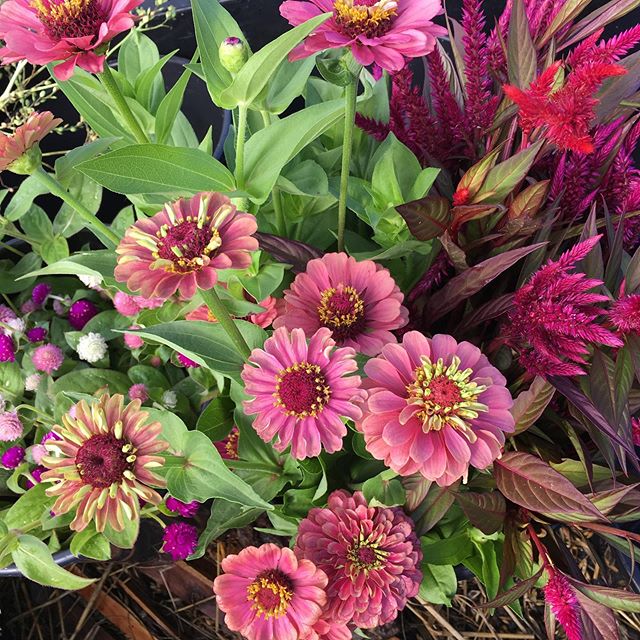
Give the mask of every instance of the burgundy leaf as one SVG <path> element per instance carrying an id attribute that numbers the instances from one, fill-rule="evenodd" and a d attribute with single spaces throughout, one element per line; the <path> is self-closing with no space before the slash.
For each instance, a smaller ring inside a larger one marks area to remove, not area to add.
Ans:
<path id="1" fill-rule="evenodd" d="M 545 569 L 541 567 L 538 572 L 529 578 L 520 581 L 506 591 L 500 594 L 495 598 L 486 603 L 479 605 L 481 609 L 492 608 L 496 608 L 506 606 L 517 600 L 529 592 L 533 588 Z"/>
<path id="2" fill-rule="evenodd" d="M 506 513 L 506 503 L 503 496 L 497 491 L 483 493 L 467 492 L 456 493 L 455 498 L 458 503 L 471 523 L 485 534 L 489 535 L 501 530 L 503 526 Z"/>
<path id="3" fill-rule="evenodd" d="M 522 392 L 514 399 L 514 403 L 511 412 L 515 421 L 515 431 L 514 435 L 524 432 L 534 424 L 542 414 L 553 397 L 555 393 L 555 389 L 549 382 L 538 376 L 535 377 L 528 390 Z"/>
<path id="4" fill-rule="evenodd" d="M 295 273 L 304 271 L 308 262 L 313 259 L 322 257 L 322 252 L 314 247 L 301 242 L 280 237 L 275 235 L 263 233 L 256 233 L 255 235 L 258 240 L 261 249 L 267 252 L 276 260 L 283 263 L 291 264 Z"/>
<path id="5" fill-rule="evenodd" d="M 614 610 L 635 613 L 640 613 L 640 596 L 629 591 L 602 586 L 584 583 L 569 576 L 566 576 L 573 587 L 587 598 L 597 603 Z"/>
<path id="6" fill-rule="evenodd" d="M 494 473 L 497 486 L 504 496 L 516 504 L 525 508 L 565 522 L 585 522 L 597 520 L 601 521 L 606 519 L 587 498 L 567 479 L 538 457 L 522 452 L 509 452 L 494 463 Z"/>
<path id="7" fill-rule="evenodd" d="M 413 517 L 416 522 L 416 528 L 419 535 L 422 535 L 430 530 L 441 520 L 451 507 L 455 499 L 455 493 L 461 481 L 458 481 L 449 487 L 441 487 L 433 483 L 430 487 L 426 497 L 418 509 L 413 513 Z"/>
<path id="8" fill-rule="evenodd" d="M 451 218 L 450 203 L 446 198 L 437 196 L 428 196 L 423 198 L 397 206 L 396 208 L 406 222 L 409 229 L 415 238 L 422 241 L 426 241 L 437 237 L 443 233 L 448 227 Z"/>
<path id="9" fill-rule="evenodd" d="M 454 335 L 460 332 L 464 332 L 478 325 L 498 317 L 503 314 L 511 308 L 513 301 L 513 294 L 505 294 L 496 298 L 490 300 L 468 315 L 461 321 Z"/>
<path id="10" fill-rule="evenodd" d="M 580 604 L 583 627 L 583 632 L 584 640 L 619 640 L 618 626 L 614 615 L 611 609 L 590 599 L 579 591 L 576 591 L 576 596 Z"/>

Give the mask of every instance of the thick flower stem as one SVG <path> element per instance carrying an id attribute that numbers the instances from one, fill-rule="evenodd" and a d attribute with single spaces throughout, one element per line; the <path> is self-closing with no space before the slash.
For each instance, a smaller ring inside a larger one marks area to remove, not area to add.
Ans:
<path id="1" fill-rule="evenodd" d="M 246 135 L 248 109 L 247 105 L 241 104 L 238 107 L 238 116 L 236 136 L 236 143 L 235 174 L 237 186 L 241 189 L 244 187 L 244 154 Z"/>
<path id="2" fill-rule="evenodd" d="M 283 236 L 287 235 L 286 221 L 284 217 L 282 199 L 280 190 L 277 186 L 273 186 L 271 194 L 275 217 L 274 224 L 276 230 L 276 234 Z M 261 111 L 263 121 L 265 128 L 271 125 L 271 114 L 266 111 Z"/>
<path id="3" fill-rule="evenodd" d="M 345 88 L 345 110 L 343 144 L 339 200 L 338 217 L 338 252 L 344 251 L 344 239 L 346 220 L 348 183 L 352 150 L 353 132 L 355 121 L 356 102 L 358 82 L 358 76 L 354 75 L 353 79 Z"/>
<path id="4" fill-rule="evenodd" d="M 206 305 L 227 334 L 240 355 L 246 360 L 252 352 L 234 321 L 231 317 L 225 305 L 218 295 L 214 288 L 207 290 L 200 290 L 201 295 Z"/>
<path id="5" fill-rule="evenodd" d="M 146 144 L 150 142 L 148 137 L 142 128 L 125 99 L 118 86 L 108 64 L 105 62 L 100 78 L 104 87 L 114 102 L 118 111 L 125 122 L 127 127 L 139 144 Z"/>
<path id="6" fill-rule="evenodd" d="M 82 204 L 77 200 L 52 176 L 41 167 L 33 173 L 48 190 L 52 194 L 59 198 L 69 205 L 94 233 L 107 248 L 112 249 L 118 245 L 119 241 L 119 237 Z"/>

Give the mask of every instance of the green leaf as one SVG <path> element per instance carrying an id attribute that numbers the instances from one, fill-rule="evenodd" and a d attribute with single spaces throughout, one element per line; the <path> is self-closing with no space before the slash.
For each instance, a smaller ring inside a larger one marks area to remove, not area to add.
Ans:
<path id="1" fill-rule="evenodd" d="M 155 123 L 155 130 L 157 143 L 162 144 L 166 143 L 173 127 L 181 107 L 187 85 L 191 77 L 192 73 L 189 69 L 185 68 L 179 79 L 163 99 L 157 109 Z"/>
<path id="2" fill-rule="evenodd" d="M 162 69 L 178 50 L 174 50 L 164 56 L 153 65 L 146 69 L 138 78 L 135 83 L 135 90 L 136 96 L 140 103 L 151 113 L 155 113 L 160 103 L 165 96 L 164 80 L 162 74 Z"/>
<path id="3" fill-rule="evenodd" d="M 77 175 L 74 168 L 80 163 L 90 159 L 106 151 L 117 138 L 100 138 L 100 139 L 90 142 L 69 151 L 55 162 L 55 178 L 65 186 L 68 186 L 69 182 L 74 175 Z"/>
<path id="4" fill-rule="evenodd" d="M 53 395 L 63 392 L 74 392 L 80 390 L 87 394 L 92 394 L 101 389 L 111 394 L 118 393 L 125 394 L 130 386 L 129 378 L 121 372 L 104 369 L 80 368 L 63 375 L 54 382 L 51 389 Z"/>
<path id="5" fill-rule="evenodd" d="M 514 0 L 509 26 L 507 50 L 508 73 L 510 82 L 521 89 L 526 89 L 535 78 L 537 67 L 537 53 L 531 35 L 525 10 L 523 0 Z"/>
<path id="6" fill-rule="evenodd" d="M 457 590 L 457 581 L 454 569 L 450 564 L 442 566 L 429 564 L 425 562 L 421 566 L 423 577 L 419 592 L 419 597 L 426 602 L 433 604 L 451 605 L 451 601 Z"/>
<path id="7" fill-rule="evenodd" d="M 69 256 L 69 248 L 66 238 L 60 235 L 55 235 L 40 247 L 40 253 L 44 261 L 48 264 L 54 263 Z"/>
<path id="8" fill-rule="evenodd" d="M 383 505 L 389 507 L 403 505 L 406 499 L 404 487 L 398 478 L 394 477 L 388 478 L 389 472 L 385 471 L 364 482 L 362 489 L 365 497 L 369 503 L 373 502 L 372 506 L 378 506 Z M 392 475 L 396 474 L 392 471 Z"/>
<path id="9" fill-rule="evenodd" d="M 439 539 L 421 538 L 421 545 L 425 561 L 433 565 L 456 565 L 460 564 L 473 553 L 473 545 L 466 531 L 461 533 L 444 539 Z"/>
<path id="10" fill-rule="evenodd" d="M 39 256 L 34 253 L 28 253 L 17 262 L 13 267 L 0 269 L 0 293 L 11 294 L 20 292 L 30 287 L 34 282 L 33 272 L 41 266 L 42 262 Z"/>
<path id="11" fill-rule="evenodd" d="M 12 553 L 13 562 L 25 577 L 42 585 L 69 590 L 81 589 L 94 582 L 94 580 L 80 577 L 69 572 L 56 565 L 46 544 L 33 536 L 21 534 L 18 538 L 19 546 Z"/>
<path id="12" fill-rule="evenodd" d="M 21 397 L 24 390 L 24 386 L 20 366 L 17 362 L 0 362 L 0 392 L 7 400 L 14 401 Z"/>
<path id="13" fill-rule="evenodd" d="M 85 275 L 97 277 L 102 277 L 104 281 L 111 285 L 114 281 L 113 274 L 116 264 L 116 257 L 113 251 L 102 250 L 81 253 L 77 253 L 49 265 L 41 269 L 33 269 L 27 272 L 26 276 L 33 278 L 37 276 L 60 275 Z"/>
<path id="14" fill-rule="evenodd" d="M 151 38 L 142 33 L 138 29 L 134 29 L 129 32 L 128 36 L 122 44 L 118 53 L 118 69 L 127 79 L 131 85 L 135 85 L 138 78 L 144 71 L 158 62 L 159 58 L 159 53 L 158 48 Z"/>
<path id="15" fill-rule="evenodd" d="M 111 554 L 109 542 L 103 534 L 96 531 L 93 523 L 81 531 L 74 534 L 71 540 L 70 546 L 70 550 L 76 557 L 83 556 L 98 560 L 110 560 Z"/>
<path id="16" fill-rule="evenodd" d="M 25 233 L 38 243 L 49 242 L 52 238 L 53 234 L 52 223 L 42 208 L 38 206 L 31 206 L 27 212 L 20 218 L 20 225 Z"/>
<path id="17" fill-rule="evenodd" d="M 565 574 L 565 576 L 576 589 L 590 599 L 611 609 L 618 611 L 624 611 L 634 613 L 640 613 L 640 596 L 632 592 L 596 585 L 587 584 L 573 578 Z"/>
<path id="18" fill-rule="evenodd" d="M 121 531 L 116 531 L 108 524 L 105 529 L 104 535 L 109 542 L 115 546 L 122 549 L 131 549 L 139 536 L 140 518 L 129 519 L 125 517 L 124 522 L 124 529 Z"/>
<path id="19" fill-rule="evenodd" d="M 36 175 L 28 176 L 28 177 L 22 182 L 6 207 L 3 216 L 10 221 L 15 221 L 21 218 L 31 207 L 35 198 L 43 194 L 48 193 L 48 189 Z"/>
<path id="20" fill-rule="evenodd" d="M 288 108 L 296 97 L 300 96 L 303 92 L 309 77 L 314 68 L 315 56 L 311 56 L 292 62 L 285 60 L 278 68 L 268 84 L 264 88 L 260 95 L 256 98 L 255 103 L 269 113 L 279 115 Z"/>
<path id="21" fill-rule="evenodd" d="M 207 435 L 211 441 L 215 442 L 224 439 L 229 433 L 234 425 L 233 414 L 235 408 L 235 404 L 228 396 L 218 396 L 211 401 L 200 415 L 197 422 L 196 428 Z"/>
<path id="22" fill-rule="evenodd" d="M 205 191 L 232 192 L 235 188 L 233 176 L 220 162 L 198 149 L 180 148 L 157 144 L 144 144 L 125 147 L 80 164 L 77 169 L 111 191 L 126 194 L 160 194 L 183 195 Z"/>
<path id="23" fill-rule="evenodd" d="M 25 529 L 35 522 L 39 522 L 41 516 L 44 512 L 49 511 L 56 498 L 46 496 L 45 491 L 50 485 L 47 483 L 39 483 L 21 495 L 3 515 L 4 522 L 9 529 Z"/>

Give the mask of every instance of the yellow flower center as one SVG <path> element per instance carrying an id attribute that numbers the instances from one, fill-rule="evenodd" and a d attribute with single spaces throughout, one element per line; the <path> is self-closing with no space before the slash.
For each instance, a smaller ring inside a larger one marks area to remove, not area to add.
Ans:
<path id="1" fill-rule="evenodd" d="M 379 548 L 379 542 L 371 539 L 370 535 L 367 539 L 361 532 L 358 539 L 354 540 L 347 553 L 347 558 L 350 563 L 350 571 L 353 575 L 357 575 L 362 571 L 367 572 L 383 568 L 385 565 L 389 552 Z"/>
<path id="2" fill-rule="evenodd" d="M 397 14 L 398 1 L 394 0 L 334 0 L 334 18 L 341 32 L 352 39 L 362 35 L 370 38 L 379 37 L 387 33 L 391 26 L 392 20 Z"/>
<path id="3" fill-rule="evenodd" d="M 270 570 L 259 574 L 256 578 L 247 588 L 247 598 L 252 604 L 252 608 L 267 619 L 272 617 L 279 618 L 285 614 L 293 595 L 293 586 L 289 578 L 283 573 L 277 570 Z"/>
<path id="4" fill-rule="evenodd" d="M 329 401 L 332 392 L 319 366 L 310 364 L 306 362 L 300 362 L 280 371 L 276 377 L 275 406 L 280 406 L 287 415 L 302 418 L 310 416 L 314 417 L 320 413 Z"/>
<path id="5" fill-rule="evenodd" d="M 426 356 L 422 356 L 422 365 L 416 368 L 413 382 L 407 386 L 409 404 L 417 405 L 421 408 L 416 415 L 422 422 L 425 433 L 432 430 L 437 431 L 449 426 L 461 432 L 470 442 L 474 442 L 476 438 L 469 421 L 478 417 L 479 414 L 488 410 L 487 406 L 477 401 L 479 395 L 488 388 L 471 380 L 473 369 L 460 369 L 460 357 L 454 356 L 450 365 L 446 366 L 441 358 L 434 363 Z"/>
<path id="6" fill-rule="evenodd" d="M 354 338 L 361 333 L 364 327 L 365 313 L 364 302 L 356 289 L 351 286 L 341 284 L 336 287 L 328 288 L 321 293 L 320 301 L 317 311 L 319 320 L 322 325 L 332 330 L 334 339 L 339 343 L 346 339 Z"/>

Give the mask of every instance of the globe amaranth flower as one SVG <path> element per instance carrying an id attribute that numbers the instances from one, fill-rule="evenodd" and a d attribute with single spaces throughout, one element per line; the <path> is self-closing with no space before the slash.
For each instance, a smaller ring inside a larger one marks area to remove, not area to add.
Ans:
<path id="1" fill-rule="evenodd" d="M 98 313 L 98 309 L 90 300 L 81 299 L 72 304 L 69 310 L 69 324 L 76 330 L 82 330 L 87 323 Z"/>
<path id="2" fill-rule="evenodd" d="M 225 623 L 230 630 L 237 631 L 249 640 L 298 640 L 310 632 L 320 616 L 327 599 L 324 590 L 328 577 L 310 561 L 303 559 L 299 560 L 289 548 L 280 548 L 273 544 L 265 544 L 260 547 L 247 547 L 238 554 L 228 556 L 220 563 L 224 574 L 217 577 L 213 583 L 217 606 L 226 614 Z"/>
<path id="3" fill-rule="evenodd" d="M 103 531 L 107 525 L 117 531 L 124 530 L 125 522 L 139 518 L 139 499 L 155 505 L 161 503 L 161 496 L 151 487 L 164 487 L 164 481 L 152 471 L 162 465 L 163 458 L 157 455 L 169 446 L 160 437 L 162 429 L 160 423 L 149 420 L 149 414 L 141 409 L 140 400 L 134 400 L 125 406 L 121 395 L 106 395 L 89 405 L 84 400 L 75 405 L 75 418 L 68 413 L 62 418 L 62 425 L 54 428 L 61 440 L 47 440 L 46 445 L 48 451 L 58 454 L 45 457 L 42 463 L 50 469 L 41 478 L 54 484 L 47 491 L 47 495 L 57 497 L 52 510 L 59 514 L 75 511 L 75 517 L 70 526 L 72 530 L 81 531 L 93 520 L 98 531 Z"/>
<path id="4" fill-rule="evenodd" d="M 139 220 L 127 230 L 117 249 L 118 263 L 115 269 L 116 281 L 127 283 L 128 288 L 133 291 L 140 291 L 142 296 L 168 298 L 178 290 L 183 298 L 192 298 L 198 287 L 206 290 L 212 288 L 218 280 L 218 269 L 243 269 L 251 264 L 251 252 L 258 248 L 257 240 L 252 237 L 258 228 L 254 216 L 239 212 L 227 197 L 217 193 L 201 193 L 189 199 L 182 199 L 166 204 L 164 210 L 149 218 Z"/>
<path id="5" fill-rule="evenodd" d="M 41 374 L 36 373 L 28 375 L 25 379 L 25 391 L 33 391 L 37 390 L 42 378 Z"/>
<path id="6" fill-rule="evenodd" d="M 37 309 L 37 305 L 30 299 L 24 302 L 20 307 L 20 309 L 21 313 L 25 314 L 25 315 L 34 311 Z"/>
<path id="7" fill-rule="evenodd" d="M 138 383 L 131 386 L 128 391 L 129 398 L 132 400 L 138 399 L 143 403 L 149 399 L 149 393 L 147 388 L 144 383 Z"/>
<path id="8" fill-rule="evenodd" d="M 19 439 L 23 433 L 23 425 L 18 415 L 17 411 L 3 411 L 0 415 L 0 441 L 9 442 Z"/>
<path id="9" fill-rule="evenodd" d="M 387 269 L 370 260 L 359 262 L 343 253 L 333 253 L 310 261 L 305 272 L 297 275 L 290 288 L 284 292 L 285 310 L 274 322 L 274 327 L 301 328 L 309 335 L 321 327 L 330 329 L 337 344 L 354 348 L 358 352 L 368 355 L 377 355 L 385 343 L 397 341 L 391 332 L 405 325 L 408 318 L 408 311 L 402 304 L 403 296 Z"/>
<path id="10" fill-rule="evenodd" d="M 332 12 L 332 16 L 322 24 L 289 55 L 291 60 L 304 58 L 323 50 L 348 47 L 357 61 L 364 66 L 375 64 L 390 72 L 396 72 L 404 68 L 408 58 L 420 57 L 430 53 L 436 45 L 436 38 L 447 36 L 447 30 L 433 23 L 432 19 L 444 12 L 440 0 L 313 0 L 309 1 L 287 0 L 280 5 L 280 13 L 294 27 L 324 13 Z"/>
<path id="11" fill-rule="evenodd" d="M 97 362 L 106 356 L 108 350 L 107 343 L 100 333 L 90 332 L 87 334 L 79 338 L 77 346 L 77 352 L 80 358 L 90 363 L 94 363 Z"/>
<path id="12" fill-rule="evenodd" d="M 29 461 L 39 465 L 41 464 L 43 459 L 48 453 L 48 452 L 44 444 L 35 444 L 27 449 L 27 457 Z"/>
<path id="13" fill-rule="evenodd" d="M 485 470 L 500 454 L 505 441 L 505 434 L 514 431 L 514 419 L 510 412 L 513 402 L 504 377 L 475 346 L 467 342 L 458 343 L 449 335 L 436 335 L 430 340 L 417 331 L 405 333 L 402 344 L 386 345 L 380 356 L 366 363 L 365 370 L 369 379 L 369 394 L 363 419 L 355 425 L 364 435 L 367 450 L 399 474 L 406 476 L 417 472 L 442 486 L 447 486 L 467 475 L 469 465 Z"/>
<path id="14" fill-rule="evenodd" d="M 27 340 L 32 343 L 40 342 L 46 339 L 48 332 L 45 327 L 34 327 L 26 332 Z"/>
<path id="15" fill-rule="evenodd" d="M 6 305 L 0 304 L 0 323 L 8 326 L 0 326 L 0 335 L 11 335 L 12 331 L 9 323 L 17 318 L 16 314 L 11 308 Z"/>
<path id="16" fill-rule="evenodd" d="M 24 319 L 16 317 L 17 318 L 10 319 L 6 322 L 7 326 L 6 333 L 10 335 L 17 334 L 24 334 L 26 327 L 26 323 Z"/>
<path id="17" fill-rule="evenodd" d="M 141 0 L 7 0 L 0 8 L 0 38 L 6 45 L 0 49 L 0 58 L 4 64 L 25 60 L 34 65 L 45 65 L 57 61 L 64 61 L 54 67 L 54 75 L 60 80 L 69 80 L 76 65 L 91 73 L 102 73 L 105 56 L 103 50 L 105 44 L 118 34 L 128 30 L 134 25 L 135 18 L 130 12 L 141 4 Z"/>
<path id="18" fill-rule="evenodd" d="M 326 617 L 336 623 L 353 623 L 360 628 L 371 628 L 393 621 L 409 599 L 417 594 L 422 577 L 419 567 L 422 557 L 422 551 L 411 520 L 399 509 L 369 507 L 361 491 L 351 495 L 341 490 L 330 494 L 326 508 L 313 508 L 300 524 L 294 551 L 298 557 L 310 560 L 328 575 Z"/>
<path id="19" fill-rule="evenodd" d="M 0 458 L 0 464 L 6 469 L 15 469 L 21 464 L 25 457 L 25 449 L 20 446 L 14 446 L 7 449 Z"/>
<path id="20" fill-rule="evenodd" d="M 282 452 L 291 444 L 291 455 L 297 459 L 318 456 L 322 448 L 331 453 L 340 450 L 347 430 L 342 418 L 358 419 L 363 414 L 359 405 L 367 395 L 360 388 L 360 377 L 346 375 L 358 371 L 352 348 L 336 348 L 329 329 L 321 328 L 313 334 L 308 344 L 303 329 L 295 329 L 290 333 L 281 327 L 264 344 L 264 349 L 254 349 L 243 369 L 242 373 L 246 394 L 254 397 L 244 403 L 245 414 L 256 415 L 252 426 L 266 443 L 275 438 L 274 448 Z"/>
<path id="21" fill-rule="evenodd" d="M 51 344 L 45 344 L 35 348 L 32 354 L 32 360 L 35 368 L 38 371 L 44 372 L 50 375 L 60 368 L 64 361 L 64 355 L 62 351 L 57 345 Z"/>
<path id="22" fill-rule="evenodd" d="M 53 117 L 53 113 L 47 112 L 38 113 L 34 111 L 24 124 L 17 127 L 13 134 L 0 133 L 0 172 L 13 167 L 27 154 L 49 133 L 63 121 Z M 8 11 L 7 6 L 16 5 L 15 0 L 10 0 L 0 5 L 0 40 L 4 39 L 3 30 L 3 15 Z M 0 49 L 1 58 L 4 49 Z"/>
<path id="23" fill-rule="evenodd" d="M 574 590 L 565 576 L 557 570 L 551 570 L 549 579 L 543 590 L 545 600 L 556 618 L 564 630 L 567 636 L 567 640 L 582 640 L 582 622 L 579 603 Z"/>
<path id="24" fill-rule="evenodd" d="M 40 283 L 35 285 L 32 291 L 31 298 L 34 303 L 39 307 L 43 305 L 50 294 L 52 290 L 51 286 L 45 283 Z"/>
<path id="25" fill-rule="evenodd" d="M 612 304 L 608 314 L 611 321 L 621 334 L 640 334 L 640 294 L 629 294 L 621 297 Z"/>
<path id="26" fill-rule="evenodd" d="M 136 349 L 142 347 L 144 343 L 143 339 L 139 335 L 132 333 L 124 333 L 123 338 L 126 346 L 131 349 Z M 139 325 L 131 325 L 128 329 L 136 330 L 142 327 Z"/>
<path id="27" fill-rule="evenodd" d="M 91 275 L 79 274 L 78 277 L 83 284 L 89 288 L 97 291 L 101 291 L 102 276 L 96 275 Z"/>
<path id="28" fill-rule="evenodd" d="M 595 236 L 577 244 L 555 261 L 550 261 L 536 272 L 525 285 L 516 292 L 504 332 L 508 344 L 518 351 L 520 364 L 531 374 L 546 377 L 553 375 L 565 376 L 584 375 L 585 356 L 589 353 L 589 342 L 614 347 L 621 347 L 623 343 L 616 335 L 599 324 L 599 318 L 606 312 L 596 304 L 610 300 L 607 296 L 591 291 L 603 284 L 601 280 L 589 278 L 583 273 L 570 273 L 577 263 L 584 258 L 598 242 L 601 236 Z"/>
<path id="29" fill-rule="evenodd" d="M 200 507 L 200 503 L 193 501 L 186 503 L 179 500 L 169 495 L 165 500 L 166 507 L 171 511 L 177 513 L 186 518 L 191 518 L 196 515 Z"/>
<path id="30" fill-rule="evenodd" d="M 228 435 L 223 440 L 213 443 L 223 459 L 235 460 L 239 459 L 238 449 L 239 437 L 240 433 L 238 427 L 234 425 Z"/>
<path id="31" fill-rule="evenodd" d="M 199 368 L 201 365 L 194 361 L 185 355 L 177 352 L 176 357 L 180 364 L 182 364 L 186 368 Z"/>
<path id="32" fill-rule="evenodd" d="M 12 338 L 8 335 L 0 335 L 0 362 L 15 362 L 15 346 Z"/>
<path id="33" fill-rule="evenodd" d="M 175 408 L 177 404 L 177 395 L 175 391 L 171 390 L 168 390 L 163 393 L 161 400 L 163 405 L 168 408 L 171 409 Z"/>
<path id="34" fill-rule="evenodd" d="M 168 524 L 164 530 L 162 551 L 170 555 L 173 561 L 177 561 L 186 559 L 195 552 L 198 540 L 198 533 L 196 527 L 187 523 L 181 522 Z"/>
<path id="35" fill-rule="evenodd" d="M 42 477 L 45 471 L 46 471 L 46 467 L 39 465 L 30 471 L 30 477 L 27 477 L 25 483 L 27 489 L 29 489 L 36 485 L 42 483 Z"/>

